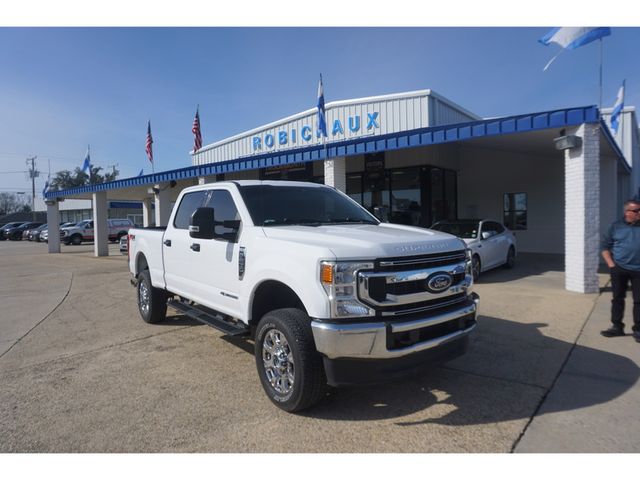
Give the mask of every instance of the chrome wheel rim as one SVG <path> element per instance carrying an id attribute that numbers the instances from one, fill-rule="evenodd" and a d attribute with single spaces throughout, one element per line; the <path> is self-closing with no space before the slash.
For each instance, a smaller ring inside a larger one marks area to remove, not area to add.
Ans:
<path id="1" fill-rule="evenodd" d="M 294 385 L 295 366 L 291 349 L 283 333 L 276 329 L 270 329 L 264 337 L 262 348 L 262 356 L 264 369 L 266 377 L 270 384 L 277 393 L 284 395 L 290 393 Z"/>
<path id="2" fill-rule="evenodd" d="M 144 316 L 148 316 L 150 305 L 150 292 L 148 287 L 145 281 L 141 281 L 139 285 L 138 295 L 139 305 L 142 312 Z"/>

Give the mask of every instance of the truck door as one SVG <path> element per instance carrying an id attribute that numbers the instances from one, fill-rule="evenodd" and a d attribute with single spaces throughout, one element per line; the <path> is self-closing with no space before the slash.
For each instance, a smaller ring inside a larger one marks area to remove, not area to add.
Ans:
<path id="1" fill-rule="evenodd" d="M 203 206 L 214 208 L 216 221 L 239 220 L 239 215 L 230 193 L 222 188 L 185 194 L 179 206 L 171 229 L 166 230 L 165 241 L 171 241 L 171 246 L 164 245 L 165 259 L 165 281 L 169 290 L 203 305 L 233 316 L 240 316 L 238 262 L 239 248 L 238 243 L 219 239 L 198 239 L 189 237 L 188 226 L 191 215 L 196 208 Z M 216 225 L 216 233 L 224 233 L 230 230 Z"/>
<path id="2" fill-rule="evenodd" d="M 194 239 L 194 243 L 200 243 L 200 251 L 193 252 L 199 259 L 192 273 L 201 289 L 203 298 L 214 300 L 211 307 L 233 316 L 237 317 L 241 315 L 239 292 L 240 288 L 239 271 L 239 242 L 222 239 L 203 240 Z M 216 222 L 222 222 L 228 220 L 240 220 L 239 214 L 230 192 L 223 189 L 209 190 L 204 206 L 213 208 Z M 219 225 L 215 227 L 216 234 L 231 233 L 231 229 Z"/>
<path id="3" fill-rule="evenodd" d="M 203 205 L 207 195 L 207 191 L 197 191 L 184 194 L 176 206 L 176 212 L 165 232 L 162 247 L 166 286 L 169 291 L 190 298 L 196 287 L 189 273 L 193 268 L 198 258 L 190 249 L 191 240 L 188 229 L 191 216 L 194 211 Z"/>

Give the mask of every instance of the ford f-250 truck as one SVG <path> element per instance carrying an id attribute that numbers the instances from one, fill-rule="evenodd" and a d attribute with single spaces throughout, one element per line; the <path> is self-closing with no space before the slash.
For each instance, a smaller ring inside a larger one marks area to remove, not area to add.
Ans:
<path id="1" fill-rule="evenodd" d="M 471 260 L 463 242 L 452 235 L 419 228 L 380 222 L 351 198 L 331 187 L 312 183 L 273 181 L 229 181 L 189 187 L 181 192 L 166 227 L 129 230 L 129 265 L 142 319 L 152 324 L 164 320 L 168 307 L 231 335 L 247 336 L 255 341 L 255 360 L 260 381 L 269 399 L 284 411 L 298 411 L 317 403 L 325 394 L 327 385 L 373 383 L 416 372 L 427 365 L 448 360 L 466 352 L 469 333 L 476 327 L 478 296 L 472 292 Z"/>

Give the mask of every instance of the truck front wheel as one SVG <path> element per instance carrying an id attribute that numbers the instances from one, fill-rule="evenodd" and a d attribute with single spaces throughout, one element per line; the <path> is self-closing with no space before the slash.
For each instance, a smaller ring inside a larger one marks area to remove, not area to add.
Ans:
<path id="1" fill-rule="evenodd" d="M 167 304 L 167 296 L 164 290 L 153 287 L 151 282 L 149 270 L 144 270 L 138 275 L 137 293 L 139 312 L 143 320 L 147 323 L 158 323 L 166 318 Z"/>
<path id="2" fill-rule="evenodd" d="M 269 399 L 278 407 L 288 412 L 297 412 L 316 404 L 324 397 L 327 387 L 322 360 L 315 347 L 309 318 L 303 311 L 293 308 L 284 308 L 267 313 L 261 320 L 256 330 L 255 347 L 256 364 L 261 383 Z"/>

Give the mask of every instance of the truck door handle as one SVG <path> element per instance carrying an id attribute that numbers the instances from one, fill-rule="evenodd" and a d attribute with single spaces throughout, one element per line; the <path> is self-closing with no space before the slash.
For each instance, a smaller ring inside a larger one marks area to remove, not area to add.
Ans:
<path id="1" fill-rule="evenodd" d="M 200 244 L 196 243 L 193 244 L 192 243 L 190 247 L 193 251 L 198 252 L 200 251 Z"/>
<path id="2" fill-rule="evenodd" d="M 170 239 L 165 239 L 167 240 L 163 240 L 165 241 L 163 242 L 165 246 L 170 247 L 171 247 L 172 243 Z"/>

